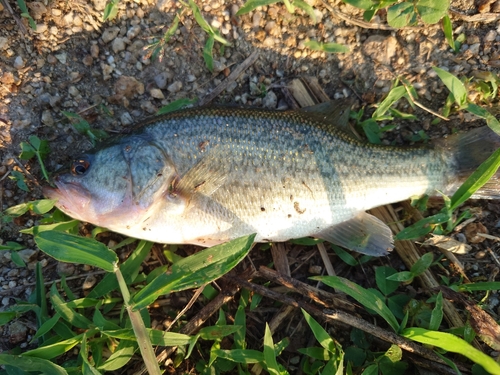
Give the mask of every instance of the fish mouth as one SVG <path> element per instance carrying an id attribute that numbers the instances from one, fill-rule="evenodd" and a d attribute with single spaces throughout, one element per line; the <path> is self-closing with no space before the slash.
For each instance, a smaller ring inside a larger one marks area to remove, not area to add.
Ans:
<path id="1" fill-rule="evenodd" d="M 81 220 L 83 214 L 88 207 L 90 200 L 90 195 L 88 191 L 80 185 L 69 182 L 62 182 L 56 178 L 54 181 L 56 188 L 47 186 L 42 187 L 42 191 L 45 197 L 57 200 L 56 207 L 68 215 Z"/>

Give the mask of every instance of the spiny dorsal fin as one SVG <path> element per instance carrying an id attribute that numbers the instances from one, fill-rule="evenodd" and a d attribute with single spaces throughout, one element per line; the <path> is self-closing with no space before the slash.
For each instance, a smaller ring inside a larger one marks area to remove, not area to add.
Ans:
<path id="1" fill-rule="evenodd" d="M 360 140 L 359 136 L 348 122 L 349 118 L 350 110 L 355 101 L 351 98 L 346 98 L 344 99 L 334 100 L 318 104 L 313 106 L 301 108 L 299 111 L 307 114 L 307 117 L 323 123 L 331 125 L 340 130 Z"/>

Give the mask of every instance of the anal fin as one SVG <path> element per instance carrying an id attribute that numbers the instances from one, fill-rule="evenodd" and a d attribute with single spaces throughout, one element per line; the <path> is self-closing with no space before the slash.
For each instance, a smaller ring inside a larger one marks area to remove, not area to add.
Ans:
<path id="1" fill-rule="evenodd" d="M 359 214 L 355 217 L 349 220 L 326 229 L 316 234 L 315 236 L 342 247 L 361 253 L 373 256 L 380 256 L 387 255 L 393 248 L 393 239 L 391 230 L 387 225 L 373 215 L 364 212 Z"/>

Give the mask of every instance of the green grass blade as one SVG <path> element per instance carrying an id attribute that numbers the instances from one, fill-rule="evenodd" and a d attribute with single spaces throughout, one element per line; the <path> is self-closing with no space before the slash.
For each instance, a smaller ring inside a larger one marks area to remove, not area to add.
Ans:
<path id="1" fill-rule="evenodd" d="M 492 290 L 500 290 L 500 282 L 476 282 L 478 283 L 463 284 L 458 286 L 458 291 L 463 292 L 483 291 Z"/>
<path id="2" fill-rule="evenodd" d="M 498 149 L 472 173 L 469 177 L 452 196 L 450 210 L 453 211 L 459 206 L 467 200 L 491 178 L 496 172 L 500 166 L 500 149 Z"/>
<path id="3" fill-rule="evenodd" d="M 407 94 L 407 92 L 404 86 L 398 86 L 391 89 L 387 96 L 379 105 L 375 112 L 373 113 L 372 118 L 375 119 L 379 118 L 385 115 L 386 113 L 393 104 Z"/>
<path id="4" fill-rule="evenodd" d="M 264 349 L 263 347 L 264 362 L 268 371 L 272 375 L 280 375 L 280 373 L 276 359 L 276 354 L 274 349 L 274 345 L 271 331 L 268 324 L 266 323 L 264 338 Z"/>
<path id="5" fill-rule="evenodd" d="M 56 311 L 63 319 L 67 321 L 72 325 L 79 328 L 84 329 L 88 329 L 93 326 L 92 321 L 87 318 L 83 315 L 75 311 L 70 307 L 66 304 L 58 292 L 56 284 L 54 283 L 51 288 L 50 293 L 50 298 L 53 306 Z"/>
<path id="6" fill-rule="evenodd" d="M 49 360 L 59 356 L 71 350 L 72 348 L 81 343 L 82 338 L 83 334 L 73 337 L 72 338 L 56 342 L 56 343 L 37 348 L 23 353 L 23 356 L 29 356 L 31 360 L 31 358 L 36 358 Z M 87 330 L 87 336 L 91 336 L 95 334 L 98 330 Z"/>
<path id="7" fill-rule="evenodd" d="M 153 243 L 141 239 L 136 248 L 124 263 L 120 265 L 120 269 L 124 277 L 126 284 L 129 285 L 134 281 L 139 273 L 142 263 L 149 253 L 152 247 Z M 90 298 L 98 298 L 118 288 L 118 282 L 114 274 L 106 274 L 99 284 L 97 284 L 88 296 Z"/>
<path id="8" fill-rule="evenodd" d="M 240 16 L 248 13 L 256 9 L 257 7 L 262 6 L 268 5 L 280 2 L 282 0 L 249 0 L 240 8 L 236 14 L 236 16 Z"/>
<path id="9" fill-rule="evenodd" d="M 63 368 L 55 364 L 48 360 L 40 358 L 32 357 L 28 358 L 24 356 L 4 354 L 2 353 L 0 356 L 0 364 L 5 365 L 12 366 L 23 371 L 34 372 L 40 372 L 45 375 L 68 375 L 68 372 Z"/>
<path id="10" fill-rule="evenodd" d="M 316 320 L 303 309 L 301 309 L 306 321 L 311 329 L 315 337 L 322 347 L 332 353 L 335 353 L 335 343 L 330 336 Z"/>
<path id="11" fill-rule="evenodd" d="M 176 111 L 188 105 L 190 105 L 196 103 L 197 99 L 193 99 L 183 98 L 174 101 L 165 106 L 161 107 L 156 114 L 156 115 L 160 115 Z"/>
<path id="12" fill-rule="evenodd" d="M 335 289 L 337 289 L 347 294 L 367 308 L 372 310 L 381 316 L 391 327 L 397 333 L 399 329 L 399 324 L 394 315 L 386 305 L 384 301 L 376 294 L 344 278 L 333 276 L 317 276 L 311 278 L 311 279 L 320 281 L 329 286 Z"/>
<path id="13" fill-rule="evenodd" d="M 437 67 L 433 67 L 433 69 L 437 74 L 451 93 L 453 96 L 455 101 L 460 108 L 466 107 L 467 103 L 467 92 L 465 87 L 463 83 L 456 77 L 452 74 L 444 70 Z"/>
<path id="14" fill-rule="evenodd" d="M 242 237 L 229 242 L 206 249 L 181 260 L 173 265 L 170 274 L 162 274 L 156 278 L 143 289 L 133 297 L 134 309 L 140 309 L 145 307 L 163 294 L 193 288 L 197 288 L 218 278 L 228 272 L 242 260 L 247 254 L 252 246 L 255 234 Z"/>
<path id="15" fill-rule="evenodd" d="M 438 213 L 438 214 L 425 218 L 410 226 L 405 228 L 394 237 L 395 240 L 409 240 L 418 238 L 423 236 L 431 232 L 433 228 L 433 225 L 446 223 L 450 219 L 450 215 L 445 213 Z"/>
<path id="16" fill-rule="evenodd" d="M 212 71 L 213 73 L 213 52 L 214 40 L 215 40 L 213 35 L 209 35 L 203 50 L 203 57 L 207 67 L 211 73 Z"/>
<path id="17" fill-rule="evenodd" d="M 427 270 L 429 268 L 433 261 L 433 254 L 431 253 L 426 253 L 416 261 L 414 265 L 411 267 L 410 272 L 414 275 L 412 276 L 417 276 L 421 274 Z"/>
<path id="18" fill-rule="evenodd" d="M 500 374 L 500 365 L 494 361 L 491 357 L 478 350 L 464 340 L 449 333 L 431 331 L 421 328 L 412 327 L 402 331 L 401 335 L 407 338 L 420 343 L 434 346 L 454 353 L 458 353 L 466 357 L 472 361 L 482 366 L 484 369 L 492 374 Z"/>
<path id="19" fill-rule="evenodd" d="M 453 50 L 456 54 L 458 51 L 457 45 L 455 42 L 453 35 L 453 30 L 451 20 L 449 16 L 445 15 L 442 20 L 443 26 L 443 31 L 446 39 L 449 45 Z"/>
<path id="20" fill-rule="evenodd" d="M 34 239 L 38 246 L 43 252 L 60 261 L 71 263 L 85 264 L 101 268 L 109 272 L 113 272 L 113 263 L 118 262 L 118 258 L 114 252 L 109 249 L 103 244 L 93 239 L 83 237 L 57 231 L 46 231 L 38 234 Z"/>
<path id="21" fill-rule="evenodd" d="M 316 15 L 313 7 L 306 2 L 301 0 L 294 0 L 293 2 L 293 6 L 294 5 L 308 14 L 308 15 L 312 20 L 315 25 L 317 22 Z"/>
<path id="22" fill-rule="evenodd" d="M 486 120 L 487 124 L 495 133 L 500 135 L 500 123 L 493 114 L 492 114 L 487 110 L 477 105 L 472 103 L 468 103 L 466 109 L 468 111 L 471 113 L 475 114 L 477 116 Z"/>
<path id="23" fill-rule="evenodd" d="M 439 330 L 443 317 L 443 296 L 441 291 L 440 291 L 436 298 L 435 306 L 433 310 L 432 311 L 430 320 L 429 325 L 429 329 L 432 330 Z"/>
<path id="24" fill-rule="evenodd" d="M 223 358 L 229 360 L 233 362 L 244 364 L 250 364 L 261 363 L 264 361 L 264 357 L 263 353 L 255 350 L 247 349 L 219 350 L 214 350 L 214 352 L 218 358 Z"/>
<path id="25" fill-rule="evenodd" d="M 346 46 L 340 44 L 334 43 L 322 43 L 312 40 L 304 42 L 305 46 L 312 50 L 321 51 L 323 51 L 329 53 L 345 53 L 349 52 L 349 48 Z"/>

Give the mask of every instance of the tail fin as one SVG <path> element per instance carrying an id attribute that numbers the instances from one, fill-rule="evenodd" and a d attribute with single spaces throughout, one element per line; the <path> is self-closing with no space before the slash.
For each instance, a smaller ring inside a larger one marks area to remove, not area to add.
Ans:
<path id="1" fill-rule="evenodd" d="M 445 139 L 436 141 L 436 146 L 446 149 L 452 155 L 454 170 L 457 178 L 452 183 L 447 190 L 449 194 L 455 192 L 460 186 L 477 168 L 482 163 L 495 151 L 500 147 L 500 136 L 487 126 L 476 128 L 464 133 L 459 133 L 452 135 Z M 473 198 L 494 199 L 500 199 L 500 173 L 498 170 L 495 175 L 480 189 L 472 196 Z"/>

